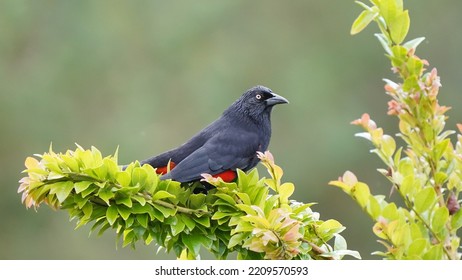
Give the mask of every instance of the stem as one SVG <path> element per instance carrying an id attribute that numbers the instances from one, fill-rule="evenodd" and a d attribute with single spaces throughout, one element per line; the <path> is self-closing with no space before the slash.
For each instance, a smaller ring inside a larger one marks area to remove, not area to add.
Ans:
<path id="1" fill-rule="evenodd" d="M 171 209 L 175 209 L 179 212 L 189 214 L 209 215 L 211 215 L 211 213 L 199 209 L 199 210 L 192 209 L 176 205 L 160 200 L 156 200 L 151 202 Z"/>
<path id="2" fill-rule="evenodd" d="M 41 181 L 45 184 L 49 184 L 66 181 L 71 181 L 74 183 L 82 181 L 89 181 L 93 182 L 104 183 L 108 182 L 110 185 L 119 189 L 122 189 L 122 186 L 119 184 L 111 181 L 105 180 L 100 180 L 85 174 L 71 172 L 63 174 L 65 175 L 61 178 L 46 180 Z M 200 209 L 192 209 L 185 207 L 179 206 L 165 201 L 159 200 L 153 201 L 151 195 L 143 193 L 138 193 L 133 195 L 138 195 L 146 199 L 150 202 L 154 204 L 160 205 L 171 209 L 175 209 L 180 213 L 200 215 L 212 215 L 208 212 Z M 97 202 L 96 200 L 92 200 L 93 202 L 102 206 L 107 206 L 106 203 Z"/>
<path id="3" fill-rule="evenodd" d="M 315 256 L 328 260 L 336 260 L 332 257 L 327 257 L 319 256 L 326 253 L 322 248 L 321 248 L 312 242 L 303 238 L 302 237 L 301 241 L 306 243 L 310 245 L 311 246 L 313 251 L 318 255 Z"/>

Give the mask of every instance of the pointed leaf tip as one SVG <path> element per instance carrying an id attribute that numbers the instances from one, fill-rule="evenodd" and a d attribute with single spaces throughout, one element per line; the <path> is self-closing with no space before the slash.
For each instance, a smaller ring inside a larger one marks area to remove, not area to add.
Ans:
<path id="1" fill-rule="evenodd" d="M 364 10 L 356 19 L 353 24 L 350 31 L 351 36 L 359 33 L 368 26 L 370 22 L 371 22 L 377 17 L 379 13 L 377 11 L 371 10 Z"/>

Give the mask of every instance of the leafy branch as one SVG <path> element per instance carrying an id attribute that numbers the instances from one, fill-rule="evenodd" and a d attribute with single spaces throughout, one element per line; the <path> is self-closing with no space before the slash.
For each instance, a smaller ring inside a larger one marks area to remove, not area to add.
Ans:
<path id="1" fill-rule="evenodd" d="M 425 38 L 419 38 L 403 43 L 409 29 L 410 23 L 408 11 L 403 9 L 403 0 L 371 0 L 372 6 L 357 2 L 364 10 L 354 22 L 351 31 L 352 35 L 358 33 L 374 20 L 382 33 L 375 34 L 391 62 L 393 72 L 399 76 L 400 82 L 394 82 L 385 78 L 385 91 L 392 98 L 388 103 L 388 114 L 398 118 L 400 134 L 396 135 L 403 140 L 406 145 L 398 148 L 393 137 L 384 133 L 382 129 L 366 114 L 351 123 L 361 126 L 366 132 L 355 134 L 370 141 L 374 147 L 371 151 L 381 159 L 387 168 L 379 170 L 391 183 L 404 202 L 405 207 L 397 207 L 395 203 L 387 202 L 384 195 L 372 195 L 369 188 L 365 183 L 359 182 L 354 174 L 348 171 L 338 180 L 330 182 L 350 195 L 375 222 L 373 230 L 387 250 L 375 253 L 390 259 L 460 259 L 460 239 L 457 235 L 457 230 L 462 227 L 462 215 L 459 198 L 462 188 L 462 135 L 457 133 L 457 141 L 454 147 L 449 137 L 456 132 L 444 129 L 448 107 L 439 105 L 437 97 L 441 84 L 436 68 L 428 71 L 429 62 L 415 55 L 416 49 Z M 462 132 L 462 125 L 458 125 L 459 131 Z"/>
<path id="2" fill-rule="evenodd" d="M 75 150 L 63 154 L 53 152 L 52 148 L 46 153 L 27 158 L 25 162 L 27 176 L 21 179 L 19 190 L 22 194 L 22 200 L 26 207 L 37 207 L 43 203 L 55 209 L 68 210 L 71 219 L 77 219 L 77 228 L 92 222 L 91 232 L 98 230 L 98 236 L 110 228 L 115 230 L 123 245 L 135 247 L 137 240 L 147 245 L 153 243 L 174 253 L 180 258 L 199 259 L 200 248 L 204 247 L 220 259 L 226 258 L 230 252 L 237 251 L 239 259 L 338 259 L 348 255 L 359 258 L 358 252 L 347 250 L 346 240 L 339 234 L 345 228 L 336 220 L 321 221 L 318 214 L 310 209 L 313 204 L 304 204 L 289 199 L 296 187 L 291 183 L 281 183 L 283 171 L 275 162 L 269 151 L 258 155 L 272 178 L 260 178 L 255 168 L 247 174 L 239 170 L 237 182 L 229 183 L 206 175 L 204 180 L 216 187 L 204 194 L 200 183 L 184 184 L 169 180 L 161 180 L 152 167 L 134 162 L 123 171 L 117 163 L 117 154 L 103 158 L 99 150 L 93 147 L 88 151 L 79 146 Z"/>

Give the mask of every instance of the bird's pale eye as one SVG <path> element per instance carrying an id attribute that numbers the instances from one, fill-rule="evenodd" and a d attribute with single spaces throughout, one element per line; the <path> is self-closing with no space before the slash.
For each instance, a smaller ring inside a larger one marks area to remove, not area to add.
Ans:
<path id="1" fill-rule="evenodd" d="M 256 99 L 260 100 L 262 97 L 260 94 L 257 94 L 256 97 Z"/>

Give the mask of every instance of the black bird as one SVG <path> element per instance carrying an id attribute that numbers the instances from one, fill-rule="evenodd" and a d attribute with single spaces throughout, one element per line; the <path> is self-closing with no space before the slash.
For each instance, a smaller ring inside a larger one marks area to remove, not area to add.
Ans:
<path id="1" fill-rule="evenodd" d="M 247 91 L 228 108 L 224 112 L 221 117 L 216 120 L 195 135 L 183 145 L 140 162 L 153 166 L 158 174 L 164 174 L 161 179 L 170 179 L 181 182 L 191 182 L 200 180 L 205 172 L 228 182 L 233 181 L 236 177 L 236 169 L 247 171 L 256 166 L 259 161 L 256 151 L 267 151 L 271 135 L 271 126 L 270 117 L 273 106 L 277 104 L 288 103 L 287 99 L 274 93 L 271 89 L 263 86 L 255 86 Z M 171 172 L 166 173 L 168 168 Z M 170 162 L 169 169 L 167 166 Z"/>

